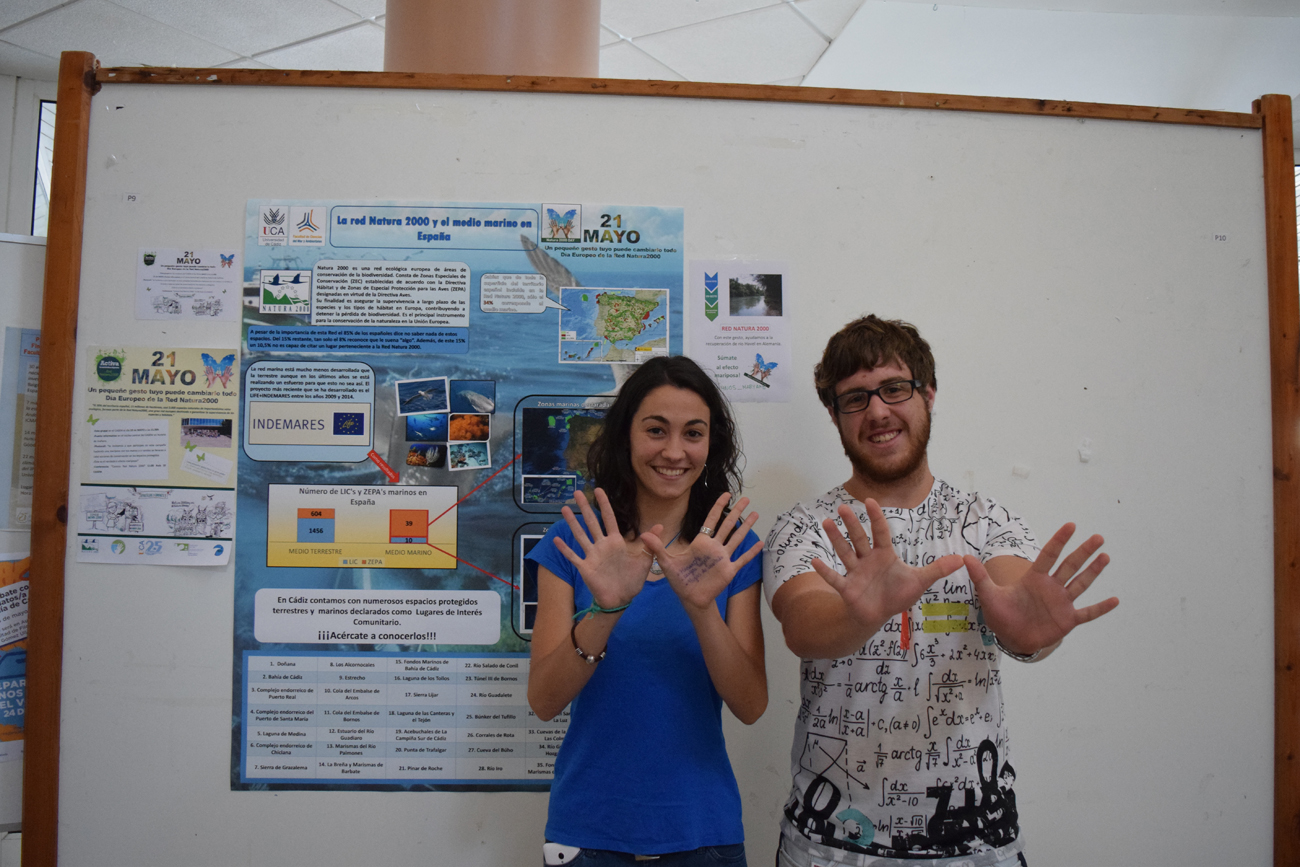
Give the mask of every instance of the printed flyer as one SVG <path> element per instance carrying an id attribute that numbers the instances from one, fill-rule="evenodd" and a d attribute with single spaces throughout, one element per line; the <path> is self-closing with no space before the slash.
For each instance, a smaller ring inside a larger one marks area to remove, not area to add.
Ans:
<path id="1" fill-rule="evenodd" d="M 87 347 L 83 356 L 87 371 L 87 416 L 83 421 L 84 460 L 76 507 L 78 561 L 143 565 L 222 565 L 229 561 L 234 522 L 235 429 L 238 407 L 236 354 L 234 350 L 161 347 Z"/>
<path id="2" fill-rule="evenodd" d="M 0 554 L 0 762 L 19 760 L 23 757 L 23 742 L 25 711 L 25 677 L 27 646 L 30 556 L 11 559 L 14 555 Z"/>
<path id="3" fill-rule="evenodd" d="M 231 786 L 235 789 L 546 789 L 568 714 L 543 724 L 527 704 L 528 649 L 536 603 L 536 575 L 521 559 L 582 487 L 588 487 L 584 454 L 613 392 L 637 363 L 682 350 L 683 216 L 681 209 L 577 203 L 449 204 L 251 200 L 246 211 L 244 339 L 241 394 Z"/>
<path id="4" fill-rule="evenodd" d="M 235 251 L 146 247 L 139 249 L 137 255 L 136 318 L 144 320 L 236 320 L 241 312 L 242 291 Z"/>
<path id="5" fill-rule="evenodd" d="M 788 402 L 792 369 L 790 268 L 786 262 L 731 260 L 690 262 L 692 340 L 689 354 L 710 373 L 732 402 Z"/>

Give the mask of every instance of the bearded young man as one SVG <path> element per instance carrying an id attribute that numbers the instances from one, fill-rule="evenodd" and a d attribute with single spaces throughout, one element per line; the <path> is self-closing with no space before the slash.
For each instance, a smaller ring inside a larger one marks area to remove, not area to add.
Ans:
<path id="1" fill-rule="evenodd" d="M 869 316 L 853 321 L 831 338 L 813 374 L 819 395 L 838 431 L 853 474 L 843 485 L 780 516 L 768 539 L 763 586 L 789 648 L 803 659 L 800 704 L 791 756 L 793 785 L 782 819 L 778 867 L 810 867 L 821 864 L 1004 867 L 1024 864 L 999 677 L 1003 656 L 1033 662 L 1049 654 L 1072 629 L 1114 609 L 1115 597 L 1080 609 L 1073 604 L 1109 563 L 1099 535 L 1090 537 L 1055 566 L 1076 528 L 1067 523 L 1041 549 L 1024 521 L 986 496 L 962 492 L 931 475 L 926 454 L 937 384 L 931 348 L 912 325 Z"/>

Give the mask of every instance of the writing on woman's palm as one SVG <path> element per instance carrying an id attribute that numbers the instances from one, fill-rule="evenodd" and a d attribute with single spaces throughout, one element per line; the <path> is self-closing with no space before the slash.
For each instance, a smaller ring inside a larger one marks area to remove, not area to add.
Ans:
<path id="1" fill-rule="evenodd" d="M 739 570 L 761 550 L 763 543 L 757 542 L 733 561 L 734 552 L 758 518 L 757 512 L 741 518 L 749 502 L 746 497 L 738 501 L 735 508 L 722 520 L 723 511 L 731 495 L 723 493 L 705 518 L 704 528 L 716 530 L 711 534 L 700 531 L 685 550 L 670 553 L 660 538 L 661 526 L 641 535 L 641 540 L 654 555 L 673 589 L 686 606 L 700 610 L 713 603 L 728 585 Z"/>

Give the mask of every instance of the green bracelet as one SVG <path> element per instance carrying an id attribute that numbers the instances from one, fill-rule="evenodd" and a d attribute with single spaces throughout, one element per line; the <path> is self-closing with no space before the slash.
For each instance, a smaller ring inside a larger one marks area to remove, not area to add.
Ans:
<path id="1" fill-rule="evenodd" d="M 578 612 L 573 616 L 573 620 L 577 621 L 585 616 L 594 616 L 595 613 L 604 613 L 609 614 L 621 612 L 630 606 L 630 602 L 619 607 L 615 608 L 605 608 L 601 607 L 595 602 L 593 597 L 593 602 L 590 607 Z"/>

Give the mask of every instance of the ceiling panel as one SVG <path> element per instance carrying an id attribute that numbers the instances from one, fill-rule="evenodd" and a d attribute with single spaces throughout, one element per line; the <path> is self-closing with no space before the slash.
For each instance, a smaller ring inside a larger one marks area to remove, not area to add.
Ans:
<path id="1" fill-rule="evenodd" d="M 805 75 L 829 44 L 805 21 L 784 3 L 752 12 L 655 34 L 636 40 L 636 45 L 690 81 L 723 81 L 745 83 L 766 83 Z"/>
<path id="2" fill-rule="evenodd" d="M 601 49 L 599 57 L 599 76 L 603 78 L 681 80 L 682 76 L 644 52 L 629 42 L 619 42 L 613 45 Z"/>
<path id="3" fill-rule="evenodd" d="M 249 57 L 241 57 L 225 63 L 219 64 L 216 68 L 259 69 L 275 69 L 280 67 L 274 67 L 268 64 Z"/>
<path id="4" fill-rule="evenodd" d="M 24 77 L 40 80 L 53 81 L 57 79 L 59 62 L 57 58 L 36 53 L 0 40 L 0 74 Z"/>
<path id="5" fill-rule="evenodd" d="M 238 54 L 104 0 L 79 0 L 1 32 L 0 39 L 38 53 L 57 57 L 63 50 L 81 50 L 93 52 L 104 66 L 209 66 L 234 59 Z"/>
<path id="6" fill-rule="evenodd" d="M 623 36 L 636 37 L 695 24 L 705 21 L 781 4 L 781 0 L 652 0 L 602 0 L 601 15 L 602 22 Z"/>
<path id="7" fill-rule="evenodd" d="M 812 21 L 824 35 L 832 39 L 837 38 L 848 21 L 862 4 L 863 0 L 796 0 L 795 7 Z"/>
<path id="8" fill-rule="evenodd" d="M 386 15 L 386 0 L 331 0 L 339 5 L 363 18 L 375 18 Z"/>
<path id="9" fill-rule="evenodd" d="M 0 28 L 4 28 L 20 22 L 60 5 L 67 0 L 5 0 L 0 5 Z"/>
<path id="10" fill-rule="evenodd" d="M 947 2 L 936 4 L 940 6 L 964 6 L 1027 10 L 1174 15 L 1206 15 L 1272 17 L 1300 17 L 1300 3 L 1295 0 L 962 0 L 958 3 Z M 868 2 L 905 2 L 935 5 L 932 0 L 868 0 Z"/>
<path id="11" fill-rule="evenodd" d="M 226 0 L 204 3 L 179 3 L 174 0 L 114 0 L 117 4 L 182 31 L 228 49 L 235 54 L 249 56 L 358 23 L 363 18 L 328 0 Z"/>
<path id="12" fill-rule="evenodd" d="M 260 54 L 255 58 L 276 68 L 287 69 L 320 69 L 362 71 L 383 70 L 384 29 L 372 22 L 365 22 L 357 26 L 298 44 Z"/>

